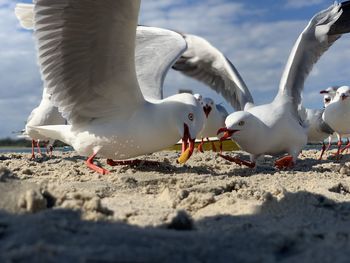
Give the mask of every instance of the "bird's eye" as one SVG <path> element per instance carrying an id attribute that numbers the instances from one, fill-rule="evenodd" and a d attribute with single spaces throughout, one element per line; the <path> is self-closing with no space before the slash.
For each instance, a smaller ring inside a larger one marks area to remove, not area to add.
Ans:
<path id="1" fill-rule="evenodd" d="M 195 120 L 194 119 L 194 117 L 193 113 L 189 113 L 188 115 L 188 119 L 191 121 Z"/>
<path id="2" fill-rule="evenodd" d="M 243 120 L 238 123 L 239 126 L 243 126 L 245 123 Z"/>

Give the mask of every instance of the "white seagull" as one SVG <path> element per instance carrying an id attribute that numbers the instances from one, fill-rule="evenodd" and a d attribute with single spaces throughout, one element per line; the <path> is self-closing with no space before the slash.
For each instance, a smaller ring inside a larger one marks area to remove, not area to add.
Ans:
<path id="1" fill-rule="evenodd" d="M 331 102 L 334 98 L 336 94 L 336 92 L 339 87 L 340 86 L 331 86 L 324 90 L 322 90 L 321 89 L 320 94 L 323 94 L 323 99 L 324 107 L 327 107 Z"/>
<path id="2" fill-rule="evenodd" d="M 255 162 L 258 157 L 265 154 L 274 155 L 284 153 L 290 154 L 277 160 L 274 164 L 279 168 L 290 167 L 294 165 L 301 150 L 307 141 L 307 130 L 298 113 L 298 107 L 301 103 L 301 93 L 303 89 L 305 80 L 314 65 L 322 54 L 343 34 L 350 30 L 348 11 L 350 2 L 345 2 L 341 4 L 335 3 L 326 10 L 320 12 L 313 17 L 300 35 L 292 50 L 280 82 L 279 92 L 271 103 L 255 107 L 249 92 L 238 73 L 227 59 L 215 52 L 211 52 L 212 49 L 202 44 L 193 55 L 183 56 L 184 60 L 182 67 L 174 67 L 181 70 L 186 74 L 205 82 L 222 94 L 226 98 L 230 99 L 232 106 L 238 111 L 231 114 L 225 119 L 226 127 L 220 129 L 219 133 L 224 133 L 222 139 L 231 138 L 237 142 L 241 149 L 250 153 L 250 162 L 221 155 L 225 158 L 237 163 L 246 165 L 250 167 L 255 167 Z M 202 57 L 204 64 L 197 63 Z"/>
<path id="3" fill-rule="evenodd" d="M 214 100 L 212 98 L 206 97 L 203 98 L 200 94 L 194 94 L 194 95 L 200 103 L 204 113 L 206 117 L 203 129 L 201 130 L 199 134 L 201 142 L 198 146 L 198 151 L 203 152 L 204 137 L 210 143 L 210 137 L 216 137 L 218 129 L 222 127 L 225 123 L 225 120 L 228 115 L 227 110 L 223 106 L 219 104 L 215 104 Z M 216 147 L 213 141 L 211 141 L 212 150 L 216 152 Z M 222 149 L 222 143 L 220 140 L 220 144 L 219 148 L 221 152 Z"/>
<path id="4" fill-rule="evenodd" d="M 321 160 L 324 152 L 328 150 L 330 146 L 330 141 L 326 148 L 324 141 L 327 137 L 330 138 L 334 132 L 326 122 L 322 119 L 322 115 L 325 109 L 312 109 L 302 107 L 298 110 L 302 120 L 307 128 L 307 143 L 317 143 L 322 142 L 322 147 L 320 156 L 318 160 Z"/>
<path id="5" fill-rule="evenodd" d="M 200 105 L 191 94 L 178 94 L 162 100 L 146 99 L 141 92 L 139 82 L 149 85 L 149 89 L 161 90 L 164 77 L 171 64 L 166 65 L 161 61 L 146 66 L 149 72 L 153 72 L 153 82 L 148 75 L 146 80 L 137 79 L 135 65 L 135 40 L 140 1 L 136 0 L 123 1 L 119 0 L 92 1 L 76 0 L 67 1 L 37 0 L 34 7 L 34 35 L 37 43 L 39 63 L 45 86 L 52 95 L 53 102 L 68 121 L 69 125 L 58 125 L 34 127 L 40 134 L 61 140 L 71 145 L 79 154 L 89 156 L 87 163 L 88 167 L 102 174 L 109 173 L 106 169 L 99 167 L 92 162 L 96 155 L 109 159 L 107 161 L 110 165 L 120 164 L 112 159 L 124 160 L 163 149 L 174 144 L 182 137 L 184 150 L 178 161 L 183 164 L 192 154 L 196 135 L 203 127 L 204 118 Z M 163 53 L 167 52 L 173 55 L 173 62 L 186 48 L 186 43 L 182 36 L 174 32 L 162 30 L 157 34 L 153 31 L 153 38 L 167 38 L 172 45 L 162 45 Z"/>
<path id="6" fill-rule="evenodd" d="M 34 147 L 36 145 L 38 149 L 38 153 L 41 154 L 40 145 L 40 141 L 44 141 L 46 145 L 45 144 L 45 148 L 50 147 L 47 149 L 52 157 L 53 144 L 55 140 L 49 137 L 44 136 L 36 130 L 32 128 L 33 126 L 52 125 L 62 125 L 66 124 L 66 121 L 59 112 L 57 107 L 54 106 L 51 101 L 51 95 L 48 93 L 46 88 L 44 88 L 41 102 L 40 102 L 39 106 L 33 109 L 27 120 L 27 121 L 23 135 L 28 137 L 32 139 L 32 154 L 31 158 L 35 158 Z M 47 143 L 45 142 L 50 141 Z"/>
<path id="7" fill-rule="evenodd" d="M 338 144 L 337 142 L 338 149 L 336 154 L 338 158 L 340 154 L 346 149 L 350 148 L 350 143 L 348 142 L 346 146 L 341 150 L 342 142 L 342 137 L 345 135 L 350 134 L 350 99 L 349 101 L 350 93 L 350 86 L 341 86 L 336 90 L 336 94 L 334 98 L 328 105 L 325 109 L 322 117 L 325 122 L 335 131 L 338 138 Z"/>
<path id="8" fill-rule="evenodd" d="M 40 141 L 44 141 L 47 142 L 46 147 L 52 157 L 52 152 L 54 140 L 50 138 L 43 136 L 36 131 L 31 128 L 32 126 L 53 125 L 58 125 L 65 124 L 66 121 L 59 112 L 57 107 L 54 106 L 51 101 L 51 95 L 47 93 L 47 88 L 44 87 L 41 101 L 38 107 L 34 108 L 28 117 L 24 131 L 21 137 L 30 138 L 32 141 L 32 153 L 31 158 L 35 158 L 34 148 L 36 144 L 38 151 L 38 153 L 41 154 L 40 145 Z M 33 9 L 34 5 L 32 4 L 18 3 L 15 8 L 15 14 L 19 21 L 22 27 L 26 29 L 33 29 Z"/>

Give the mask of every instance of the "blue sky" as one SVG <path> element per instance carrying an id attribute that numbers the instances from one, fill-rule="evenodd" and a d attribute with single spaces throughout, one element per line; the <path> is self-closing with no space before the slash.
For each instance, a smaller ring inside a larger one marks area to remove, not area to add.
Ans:
<path id="1" fill-rule="evenodd" d="M 317 12 L 328 7 L 334 1 L 318 0 L 262 0 L 170 0 L 154 1 L 148 0 L 142 2 L 140 18 L 140 23 L 152 26 L 168 28 L 199 35 L 207 39 L 218 48 L 229 58 L 239 71 L 250 89 L 257 104 L 268 102 L 272 100 L 276 93 L 281 75 L 291 49 L 299 34 L 306 25 L 309 19 Z M 12 11 L 16 3 L 29 1 L 0 0 L 0 77 L 1 81 L 0 94 L 0 137 L 14 136 L 10 132 L 22 129 L 28 116 L 33 108 L 39 104 L 42 90 L 42 85 L 37 65 L 32 33 L 21 29 Z M 350 36 L 343 36 L 321 59 L 314 68 L 306 82 L 304 93 L 304 104 L 309 107 L 316 108 L 322 107 L 322 99 L 318 91 L 332 85 L 348 85 L 350 73 Z M 164 90 L 166 96 L 176 93 L 179 88 L 191 89 L 204 95 L 213 97 L 217 103 L 224 102 L 223 98 L 202 84 L 187 78 L 176 72 L 169 72 L 165 82 Z M 225 104 L 229 112 L 233 109 Z"/>

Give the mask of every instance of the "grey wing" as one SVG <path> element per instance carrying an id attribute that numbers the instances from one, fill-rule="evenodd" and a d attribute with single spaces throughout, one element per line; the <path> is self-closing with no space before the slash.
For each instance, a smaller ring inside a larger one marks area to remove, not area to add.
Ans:
<path id="1" fill-rule="evenodd" d="M 322 119 L 322 115 L 324 111 L 324 109 L 308 109 L 303 108 L 304 114 L 301 114 L 302 117 L 304 122 L 308 128 L 308 142 L 318 142 L 322 141 L 326 138 L 333 134 L 334 132 L 326 122 Z"/>
<path id="2" fill-rule="evenodd" d="M 111 0 L 95 1 L 63 0 L 59 1 L 45 0 L 36 0 L 34 10 L 34 23 L 35 37 L 37 44 L 39 63 L 44 83 L 52 97 L 52 101 L 59 109 L 70 123 L 88 121 L 94 118 L 114 115 L 117 111 L 119 115 L 132 113 L 135 108 L 145 101 L 139 88 L 136 75 L 134 54 L 136 31 L 140 0 L 118 1 Z"/>
<path id="3" fill-rule="evenodd" d="M 296 110 L 301 101 L 301 94 L 304 87 L 304 83 L 313 66 L 335 41 L 341 37 L 341 34 L 350 31 L 350 23 L 348 23 L 349 17 L 344 18 L 343 16 L 348 16 L 349 3 L 346 4 L 339 4 L 335 3 L 327 9 L 316 14 L 310 21 L 307 26 L 299 36 L 290 54 L 280 82 L 279 91 L 278 96 L 286 96 L 291 97 Z"/>
<path id="4" fill-rule="evenodd" d="M 204 83 L 209 86 L 224 97 L 232 106 L 236 110 L 243 110 L 248 105 L 253 105 L 253 99 L 246 85 L 238 72 L 232 64 L 219 50 L 212 46 L 209 42 L 202 38 L 194 35 L 184 34 L 184 37 L 187 43 L 188 48 L 180 58 L 174 65 L 173 68 L 188 76 L 196 79 Z"/>
<path id="5" fill-rule="evenodd" d="M 163 99 L 163 84 L 165 76 L 171 66 L 187 48 L 186 42 L 181 35 L 173 31 L 159 28 L 143 26 L 137 26 L 135 62 L 138 81 L 142 92 L 142 93 L 146 99 Z"/>

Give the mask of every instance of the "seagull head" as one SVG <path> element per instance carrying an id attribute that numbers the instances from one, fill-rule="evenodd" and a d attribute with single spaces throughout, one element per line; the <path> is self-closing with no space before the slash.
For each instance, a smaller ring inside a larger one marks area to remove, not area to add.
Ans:
<path id="1" fill-rule="evenodd" d="M 325 107 L 327 107 L 333 100 L 336 94 L 337 90 L 340 87 L 338 86 L 331 86 L 326 89 L 320 91 L 320 94 L 323 94 L 323 102 Z"/>
<path id="2" fill-rule="evenodd" d="M 323 98 L 323 102 L 325 107 L 327 107 L 330 103 L 332 101 L 332 97 L 330 95 L 326 94 L 325 94 Z"/>
<path id="3" fill-rule="evenodd" d="M 208 118 L 211 111 L 215 108 L 214 105 L 214 101 L 210 98 L 204 98 L 202 101 L 203 110 L 205 114 L 206 118 Z"/>
<path id="4" fill-rule="evenodd" d="M 249 112 L 243 111 L 238 111 L 231 114 L 227 117 L 225 121 L 225 126 L 227 127 L 220 128 L 217 133 L 219 137 L 221 135 L 220 141 L 222 141 L 228 138 L 235 139 L 239 139 L 242 135 L 244 136 L 249 134 L 247 133 L 253 132 L 254 134 L 254 122 L 255 117 L 251 114 Z M 221 137 L 222 132 L 223 134 Z"/>
<path id="5" fill-rule="evenodd" d="M 200 103 L 203 99 L 202 95 L 201 95 L 197 93 L 193 95 Z"/>
<path id="6" fill-rule="evenodd" d="M 172 96 L 172 101 L 176 106 L 172 108 L 175 115 L 176 121 L 176 126 L 182 140 L 182 155 L 177 159 L 178 163 L 185 163 L 191 156 L 194 150 L 195 142 L 198 133 L 202 130 L 204 123 L 205 117 L 200 103 L 192 94 L 183 93 Z"/>
<path id="7" fill-rule="evenodd" d="M 333 99 L 336 101 L 343 101 L 350 97 L 350 87 L 348 86 L 341 86 L 341 87 L 337 89 L 335 98 Z"/>

